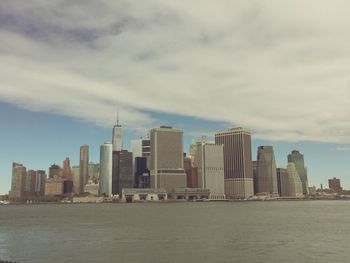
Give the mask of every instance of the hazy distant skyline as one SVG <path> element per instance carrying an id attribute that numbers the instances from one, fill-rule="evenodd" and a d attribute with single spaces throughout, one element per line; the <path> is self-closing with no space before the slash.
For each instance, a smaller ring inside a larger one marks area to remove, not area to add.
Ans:
<path id="1" fill-rule="evenodd" d="M 30 169 L 37 163 L 26 156 L 31 154 L 40 156 L 39 150 L 51 150 L 37 141 L 52 142 L 52 148 L 61 150 L 56 152 L 45 152 L 45 158 L 52 158 L 51 163 L 61 161 L 72 152 L 81 144 L 88 143 L 98 147 L 105 140 L 110 140 L 110 129 L 116 120 L 116 109 L 120 109 L 121 118 L 127 126 L 125 145 L 130 144 L 128 140 L 146 133 L 148 129 L 163 123 L 184 129 L 187 142 L 194 138 L 230 127 L 243 126 L 252 132 L 255 147 L 261 142 L 275 146 L 276 159 L 282 160 L 294 148 L 304 153 L 309 172 L 310 184 L 322 182 L 326 184 L 325 178 L 339 177 L 350 186 L 350 180 L 346 179 L 350 145 L 350 80 L 348 73 L 350 69 L 349 1 L 280 1 L 276 0 L 244 1 L 181 1 L 155 0 L 133 1 L 54 1 L 35 0 L 31 1 L 5 0 L 0 2 L 0 107 L 1 111 L 0 178 L 5 177 L 7 191 L 11 160 L 21 162 Z M 28 125 L 22 129 L 39 132 L 32 125 L 44 125 L 42 137 L 6 129 L 17 126 L 9 116 Z M 54 136 L 56 129 L 60 134 L 60 146 Z M 18 152 L 12 152 L 10 141 L 16 145 Z M 19 142 L 29 148 L 19 149 Z M 64 126 L 56 128 L 54 120 Z M 0 194 L 5 190 L 1 181 Z M 257 149 L 253 148 L 253 160 Z"/>

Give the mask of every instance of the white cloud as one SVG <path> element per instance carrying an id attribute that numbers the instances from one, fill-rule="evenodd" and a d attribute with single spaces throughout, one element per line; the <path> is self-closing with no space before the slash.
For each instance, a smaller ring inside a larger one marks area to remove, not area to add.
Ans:
<path id="1" fill-rule="evenodd" d="M 349 37 L 350 18 L 347 13 L 350 4 L 346 1 L 265 1 L 181 1 L 147 0 L 135 2 L 129 1 L 86 1 L 81 2 L 61 1 L 36 1 L 29 3 L 22 1 L 3 1 L 0 6 L 0 99 L 31 110 L 48 111 L 74 117 L 108 127 L 114 122 L 116 106 L 123 110 L 123 117 L 131 128 L 152 126 L 157 121 L 143 111 L 157 111 L 222 121 L 246 127 L 252 130 L 257 139 L 298 141 L 302 140 L 344 143 L 350 142 L 350 106 L 350 79 L 348 75 L 350 54 Z"/>

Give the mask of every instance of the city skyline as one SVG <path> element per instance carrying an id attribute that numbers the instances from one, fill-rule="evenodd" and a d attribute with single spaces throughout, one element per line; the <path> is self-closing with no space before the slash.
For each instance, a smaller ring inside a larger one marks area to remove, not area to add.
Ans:
<path id="1" fill-rule="evenodd" d="M 47 169 L 53 163 L 61 163 L 65 157 L 70 157 L 73 165 L 77 165 L 76 149 L 85 143 L 91 146 L 91 161 L 98 162 L 99 145 L 110 138 L 110 128 L 116 124 L 118 108 L 120 115 L 120 123 L 125 129 L 125 148 L 130 150 L 130 141 L 145 135 L 150 128 L 168 125 L 185 130 L 184 146 L 187 153 L 190 141 L 204 135 L 211 139 L 215 132 L 241 126 L 250 130 L 253 136 L 253 152 L 259 145 L 272 145 L 276 151 L 277 166 L 285 167 L 287 154 L 296 148 L 305 155 L 310 185 L 327 184 L 327 179 L 335 176 L 341 178 L 345 188 L 350 188 L 350 180 L 347 165 L 350 154 L 349 97 L 350 92 L 348 76 L 349 68 L 348 23 L 350 19 L 346 11 L 350 4 L 343 0 L 329 2 L 312 0 L 307 4 L 301 0 L 283 2 L 279 1 L 195 1 L 190 3 L 152 0 L 138 3 L 122 0 L 115 2 L 104 0 L 98 2 L 88 0 L 82 5 L 77 2 L 37 0 L 33 2 L 4 0 L 0 4 L 0 129 L 2 133 L 0 140 L 0 193 L 4 193 L 9 185 L 12 161 L 23 163 L 33 169 Z"/>

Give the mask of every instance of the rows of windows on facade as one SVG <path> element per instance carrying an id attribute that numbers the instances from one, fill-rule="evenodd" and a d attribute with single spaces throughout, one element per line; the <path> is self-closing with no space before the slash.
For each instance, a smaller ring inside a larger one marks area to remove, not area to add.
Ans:
<path id="1" fill-rule="evenodd" d="M 177 129 L 167 126 L 151 129 L 146 137 L 131 141 L 131 151 L 125 150 L 123 146 L 123 128 L 119 123 L 113 126 L 112 141 L 107 141 L 100 146 L 100 164 L 89 162 L 89 145 L 80 146 L 80 160 L 79 165 L 71 166 L 69 158 L 64 159 L 62 167 L 54 163 L 48 170 L 48 177 L 44 170 L 28 170 L 21 164 L 13 163 L 12 182 L 9 198 L 14 201 L 47 201 L 73 197 L 97 197 L 107 199 L 120 199 L 136 198 L 143 200 L 185 199 L 189 200 L 198 199 L 212 200 L 235 199 L 247 199 L 261 197 L 273 197 L 303 198 L 316 189 L 308 187 L 308 177 L 303 155 L 298 150 L 293 150 L 287 157 L 287 167 L 277 168 L 274 153 L 273 146 L 258 146 L 256 162 L 252 160 L 251 133 L 243 128 L 233 128 L 226 131 L 215 133 L 215 141 L 209 141 L 204 137 L 190 144 L 189 153 L 185 154 L 183 150 L 183 130 Z M 330 188 L 337 192 L 342 191 L 339 179 L 333 178 L 330 182 Z"/>

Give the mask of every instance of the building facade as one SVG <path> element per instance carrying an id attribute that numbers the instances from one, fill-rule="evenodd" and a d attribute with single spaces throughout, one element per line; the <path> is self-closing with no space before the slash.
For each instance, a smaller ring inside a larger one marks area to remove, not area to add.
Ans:
<path id="1" fill-rule="evenodd" d="M 329 189 L 333 190 L 336 193 L 341 194 L 343 190 L 341 186 L 340 179 L 338 179 L 334 177 L 333 179 L 329 179 L 328 181 L 329 187 Z"/>
<path id="2" fill-rule="evenodd" d="M 303 194 L 307 195 L 308 193 L 308 182 L 307 169 L 304 164 L 304 156 L 299 151 L 295 150 L 293 150 L 288 156 L 288 163 L 294 163 L 301 182 L 302 182 Z"/>
<path id="3" fill-rule="evenodd" d="M 257 153 L 257 162 L 256 173 L 258 183 L 257 184 L 257 193 L 261 195 L 278 196 L 277 175 L 277 171 L 275 158 L 274 151 L 272 146 L 259 146 Z"/>
<path id="4" fill-rule="evenodd" d="M 9 193 L 9 197 L 11 200 L 18 201 L 22 201 L 25 199 L 26 179 L 26 167 L 21 164 L 17 163 L 13 163 L 12 168 L 12 172 L 11 189 Z"/>
<path id="5" fill-rule="evenodd" d="M 99 190 L 99 194 L 102 195 L 109 197 L 112 195 L 112 154 L 113 144 L 109 142 L 106 142 L 100 146 L 100 169 Z"/>
<path id="6" fill-rule="evenodd" d="M 212 199 L 225 199 L 224 173 L 224 158 L 223 145 L 218 145 L 212 142 L 208 142 L 203 140 L 195 144 L 197 145 L 195 166 L 198 168 L 198 184 L 199 188 L 205 189 L 209 189 L 210 193 L 209 198 Z"/>
<path id="7" fill-rule="evenodd" d="M 113 128 L 112 137 L 113 151 L 121 151 L 123 148 L 123 130 L 121 124 L 120 126 L 118 122 L 117 123 Z"/>
<path id="8" fill-rule="evenodd" d="M 88 167 L 89 163 L 89 145 L 82 145 L 80 148 L 80 166 L 79 164 L 80 169 L 79 188 L 79 192 L 82 193 L 84 192 L 84 187 L 86 183 L 87 185 L 89 178 L 89 171 Z"/>
<path id="9" fill-rule="evenodd" d="M 132 153 L 127 151 L 128 150 L 123 150 L 121 151 L 113 151 L 112 156 L 112 194 L 121 196 L 122 194 L 122 189 L 127 188 L 133 188 L 134 184 L 134 177 L 132 171 L 133 171 L 132 166 Z"/>
<path id="10" fill-rule="evenodd" d="M 150 179 L 151 183 L 151 188 L 164 188 L 169 194 L 175 187 L 186 187 L 186 175 L 183 167 L 184 163 L 183 146 L 183 131 L 178 129 L 174 129 L 168 126 L 162 126 L 159 128 L 155 128 L 150 131 L 151 149 L 151 175 Z"/>
<path id="11" fill-rule="evenodd" d="M 215 133 L 215 144 L 223 145 L 224 153 L 224 166 L 225 188 L 225 194 L 227 198 L 242 199 L 254 196 L 253 185 L 252 153 L 251 146 L 251 136 L 250 132 L 242 128 L 232 128 L 227 131 Z"/>

